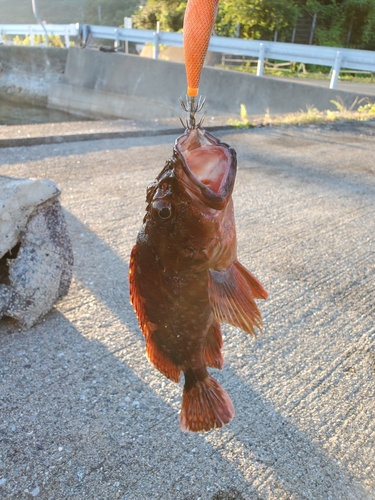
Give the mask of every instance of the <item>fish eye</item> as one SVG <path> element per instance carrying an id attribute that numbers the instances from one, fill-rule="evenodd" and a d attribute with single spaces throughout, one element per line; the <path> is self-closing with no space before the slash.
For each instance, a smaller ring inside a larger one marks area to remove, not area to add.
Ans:
<path id="1" fill-rule="evenodd" d="M 172 212 L 171 211 L 169 207 L 163 207 L 163 208 L 159 210 L 159 217 L 164 220 L 169 218 L 170 217 Z"/>
<path id="2" fill-rule="evenodd" d="M 162 219 L 160 220 L 166 221 L 172 216 L 173 210 L 172 204 L 166 201 L 162 200 L 157 200 L 152 203 L 153 213 L 155 219 L 158 220 Z"/>

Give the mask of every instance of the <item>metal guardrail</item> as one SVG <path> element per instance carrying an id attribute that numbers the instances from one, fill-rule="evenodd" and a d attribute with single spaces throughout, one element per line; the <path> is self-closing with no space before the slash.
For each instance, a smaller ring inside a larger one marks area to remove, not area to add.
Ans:
<path id="1" fill-rule="evenodd" d="M 64 37 L 66 47 L 69 47 L 70 43 L 70 36 L 78 36 L 78 29 L 76 24 L 63 25 L 57 24 L 45 24 L 43 28 L 40 24 L 16 24 L 8 25 L 0 24 L 0 44 L 4 43 L 3 36 L 9 35 L 14 36 L 19 35 L 30 36 L 31 47 L 34 45 L 34 37 L 37 35 L 45 36 L 44 28 L 46 29 L 48 35 L 58 35 Z"/>
<path id="2" fill-rule="evenodd" d="M 330 88 L 335 90 L 341 68 L 364 71 L 375 72 L 375 51 L 360 50 L 276 42 L 251 40 L 213 36 L 210 41 L 209 50 L 226 54 L 232 54 L 250 56 L 258 58 L 257 71 L 257 76 L 263 76 L 265 58 L 286 61 L 290 61 L 327 66 L 332 68 Z M 154 58 L 158 59 L 158 50 L 159 44 L 183 47 L 182 33 L 161 32 L 157 31 L 119 28 L 105 26 L 72 24 L 66 25 L 45 24 L 44 26 L 48 34 L 64 36 L 66 47 L 70 46 L 70 36 L 80 37 L 83 41 L 90 35 L 95 38 L 113 40 L 115 48 L 119 46 L 120 41 L 129 41 L 141 44 L 154 44 Z M 28 25 L 23 24 L 17 25 L 0 25 L 0 44 L 3 43 L 2 35 L 29 35 L 33 46 L 34 35 L 44 35 L 44 28 L 38 24 Z"/>

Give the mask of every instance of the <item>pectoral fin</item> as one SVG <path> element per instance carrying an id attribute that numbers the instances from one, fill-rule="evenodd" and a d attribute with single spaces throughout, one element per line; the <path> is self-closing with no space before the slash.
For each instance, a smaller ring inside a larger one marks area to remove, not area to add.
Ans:
<path id="1" fill-rule="evenodd" d="M 243 267 L 240 263 L 236 261 L 226 270 L 221 272 L 212 270 L 209 270 L 209 285 L 208 285 L 210 305 L 216 318 L 219 322 L 225 322 L 238 327 L 249 333 L 256 334 L 255 328 L 262 330 L 262 318 L 254 298 L 265 298 L 269 296 L 257 279 Z"/>
<path id="2" fill-rule="evenodd" d="M 257 278 L 244 267 L 239 261 L 235 261 L 233 264 L 245 279 L 250 287 L 252 294 L 253 298 L 258 299 L 266 299 L 268 296 L 268 292 L 264 288 Z"/>

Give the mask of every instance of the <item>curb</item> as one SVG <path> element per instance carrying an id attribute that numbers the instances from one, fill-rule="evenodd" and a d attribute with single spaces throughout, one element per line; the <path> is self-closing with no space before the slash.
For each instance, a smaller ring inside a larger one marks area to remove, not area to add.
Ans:
<path id="1" fill-rule="evenodd" d="M 99 140 L 108 139 L 121 139 L 143 137 L 148 137 L 166 135 L 181 135 L 181 128 L 167 128 L 169 129 L 153 130 L 145 130 L 93 133 L 76 134 L 33 137 L 29 137 L 5 139 L 0 139 L 0 148 L 4 148 L 53 144 L 58 144 L 74 142 Z M 231 130 L 235 128 L 235 127 L 228 125 L 208 127 L 204 128 L 210 132 L 214 131 Z"/>

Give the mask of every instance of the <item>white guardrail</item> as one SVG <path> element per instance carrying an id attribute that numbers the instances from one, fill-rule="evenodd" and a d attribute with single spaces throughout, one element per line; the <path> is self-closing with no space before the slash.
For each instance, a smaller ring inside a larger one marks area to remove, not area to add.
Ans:
<path id="1" fill-rule="evenodd" d="M 327 66 L 332 68 L 330 88 L 335 90 L 341 68 L 375 73 L 375 51 L 360 50 L 276 42 L 252 40 L 213 36 L 210 41 L 209 50 L 216 52 L 256 57 L 258 61 L 257 68 L 257 76 L 263 76 L 265 58 L 286 61 L 290 61 Z M 44 35 L 46 30 L 49 35 L 58 35 L 64 37 L 66 48 L 70 43 L 70 37 L 78 37 L 85 43 L 89 35 L 95 38 L 106 39 L 114 41 L 114 47 L 118 47 L 120 41 L 129 41 L 141 44 L 149 43 L 154 45 L 154 59 L 158 58 L 159 44 L 182 47 L 183 45 L 182 33 L 161 32 L 157 31 L 119 28 L 104 26 L 75 24 L 63 25 L 45 24 L 43 28 L 40 24 L 27 25 L 23 24 L 15 25 L 0 24 L 0 44 L 4 42 L 3 35 L 29 35 L 33 46 L 35 35 Z"/>

